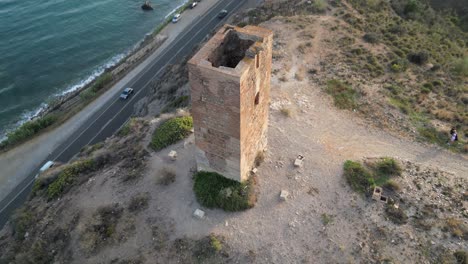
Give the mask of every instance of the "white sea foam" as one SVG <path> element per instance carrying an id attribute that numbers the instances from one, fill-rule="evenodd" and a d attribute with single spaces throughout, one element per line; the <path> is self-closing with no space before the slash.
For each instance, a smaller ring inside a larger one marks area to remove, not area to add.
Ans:
<path id="1" fill-rule="evenodd" d="M 114 66 L 127 56 L 139 48 L 139 47 L 146 37 L 152 35 L 153 30 L 146 34 L 144 39 L 139 41 L 130 49 L 126 52 L 117 55 L 113 57 L 106 63 L 98 67 L 93 71 L 91 75 L 82 80 L 75 84 L 67 88 L 61 92 L 51 96 L 51 98 L 61 97 L 78 90 L 84 87 L 89 84 L 105 72 L 105 70 Z M 42 103 L 41 106 L 34 110 L 23 113 L 20 120 L 15 125 L 0 132 L 0 143 L 5 140 L 8 133 L 20 126 L 26 122 L 32 120 L 43 112 L 48 107 L 48 103 Z M 165 17 L 165 19 L 171 16 L 180 8 L 190 0 L 187 0 L 169 12 Z"/>
<path id="2" fill-rule="evenodd" d="M 165 20 L 166 19 L 172 15 L 180 8 L 183 6 L 188 2 L 190 1 L 187 1 L 189 0 L 183 2 L 183 3 L 176 7 L 170 12 L 165 16 Z"/>

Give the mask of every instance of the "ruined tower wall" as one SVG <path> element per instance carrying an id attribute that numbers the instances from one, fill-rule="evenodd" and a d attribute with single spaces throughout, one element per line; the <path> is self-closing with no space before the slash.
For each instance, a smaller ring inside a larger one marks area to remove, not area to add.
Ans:
<path id="1" fill-rule="evenodd" d="M 244 73 L 241 79 L 241 130 L 241 172 L 244 177 L 248 176 L 253 165 L 258 152 L 265 150 L 267 145 L 267 136 L 270 96 L 270 86 L 272 55 L 272 35 L 270 31 L 262 28 L 248 26 L 244 28 L 246 32 L 259 35 L 258 31 L 263 30 L 263 42 L 256 42 L 253 48 L 257 50 L 255 58 L 248 58 L 251 60 L 248 64 L 248 68 Z"/>
<path id="2" fill-rule="evenodd" d="M 253 165 L 256 154 L 267 146 L 266 133 L 268 125 L 269 92 L 270 88 L 272 32 L 268 30 L 250 26 L 243 28 L 224 26 L 200 50 L 189 62 L 189 78 L 191 87 L 192 113 L 194 122 L 197 169 L 207 171 L 215 171 L 226 177 L 239 181 L 246 180 Z"/>
<path id="3" fill-rule="evenodd" d="M 194 126 L 196 142 L 196 157 L 198 170 L 211 171 L 217 172 L 228 178 L 237 179 L 240 174 L 240 93 L 239 89 L 240 83 L 239 77 L 224 73 L 208 68 L 202 68 L 189 65 L 192 103 L 192 114 L 194 121 Z"/>

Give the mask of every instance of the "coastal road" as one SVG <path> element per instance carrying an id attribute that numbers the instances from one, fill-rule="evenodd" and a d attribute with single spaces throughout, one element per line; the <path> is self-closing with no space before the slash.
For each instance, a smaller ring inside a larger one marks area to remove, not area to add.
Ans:
<path id="1" fill-rule="evenodd" d="M 112 136 L 132 115 L 135 103 L 145 97 L 150 87 L 150 83 L 158 79 L 161 75 L 167 65 L 178 63 L 183 58 L 190 54 L 197 45 L 201 42 L 215 29 L 220 25 L 225 22 L 226 18 L 222 19 L 217 18 L 217 14 L 223 9 L 227 10 L 232 14 L 243 6 L 247 0 L 220 0 L 204 14 L 195 20 L 195 22 L 188 27 L 172 41 L 171 45 L 167 46 L 164 50 L 139 73 L 127 83 L 126 87 L 132 87 L 136 92 L 128 99 L 123 101 L 116 97 L 103 104 L 99 111 L 89 117 L 87 121 L 68 138 L 65 142 L 60 145 L 45 159 L 40 163 L 41 165 L 50 160 L 60 162 L 69 162 L 84 146 L 94 144 L 104 140 L 108 137 Z M 0 202 L 0 230 L 8 220 L 13 211 L 25 202 L 34 182 L 34 177 L 38 173 L 40 165 L 33 171 Z"/>

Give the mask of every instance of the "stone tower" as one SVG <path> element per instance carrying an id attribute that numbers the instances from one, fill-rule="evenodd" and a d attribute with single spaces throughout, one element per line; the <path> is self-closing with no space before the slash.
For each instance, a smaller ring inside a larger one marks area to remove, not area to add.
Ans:
<path id="1" fill-rule="evenodd" d="M 188 63 L 195 137 L 197 167 L 199 171 L 214 171 L 228 178 L 241 182 L 248 178 L 258 152 L 265 150 L 267 143 L 267 135 L 270 94 L 270 77 L 271 73 L 273 32 L 269 30 L 253 26 L 247 26 L 243 28 L 225 25 L 210 39 Z"/>

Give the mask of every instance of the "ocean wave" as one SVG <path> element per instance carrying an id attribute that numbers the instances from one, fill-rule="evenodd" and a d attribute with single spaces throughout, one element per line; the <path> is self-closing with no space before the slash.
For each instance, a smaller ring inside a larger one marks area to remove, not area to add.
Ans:
<path id="1" fill-rule="evenodd" d="M 186 4 L 186 3 L 190 1 L 188 0 L 184 1 L 183 3 L 176 7 L 168 13 L 165 17 L 165 19 L 166 19 L 172 15 L 180 8 Z"/>
<path id="2" fill-rule="evenodd" d="M 160 24 L 158 24 L 141 39 L 125 52 L 116 55 L 102 65 L 95 68 L 90 75 L 81 80 L 75 84 L 69 86 L 60 92 L 50 96 L 50 99 L 61 97 L 65 96 L 80 89 L 81 89 L 92 82 L 101 75 L 108 69 L 116 65 L 121 62 L 121 61 L 140 47 L 147 37 L 151 36 L 153 31 Z M 7 134 L 28 121 L 32 120 L 40 115 L 50 106 L 46 103 L 42 103 L 39 107 L 31 111 L 24 112 L 19 119 L 15 124 L 0 130 L 0 142 L 4 141 L 7 137 L 6 138 Z M 172 15 L 181 7 L 186 4 L 190 0 L 186 0 L 176 7 L 171 10 L 164 18 L 166 19 Z M 8 87 L 0 89 L 0 94 L 12 88 Z M 71 10 L 73 14 L 77 10 L 72 10 Z"/>
<path id="3" fill-rule="evenodd" d="M 8 91 L 14 88 L 14 84 L 11 84 L 3 88 L 0 88 L 0 95 L 3 93 Z"/>

